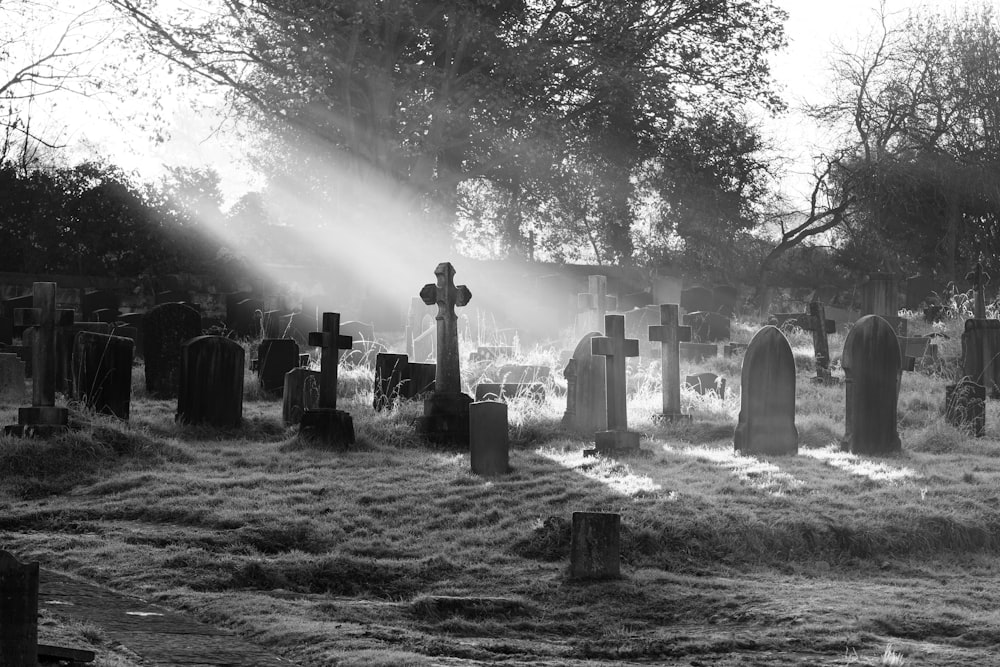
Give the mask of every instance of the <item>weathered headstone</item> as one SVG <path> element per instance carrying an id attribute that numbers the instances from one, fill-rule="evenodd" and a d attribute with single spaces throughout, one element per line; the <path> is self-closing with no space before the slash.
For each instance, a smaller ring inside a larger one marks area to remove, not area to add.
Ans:
<path id="1" fill-rule="evenodd" d="M 985 386 L 967 379 L 963 379 L 956 384 L 945 386 L 945 415 L 948 423 L 958 428 L 969 431 L 976 437 L 982 437 L 985 432 L 985 412 L 986 390 Z"/>
<path id="2" fill-rule="evenodd" d="M 626 383 L 626 358 L 639 356 L 638 340 L 625 337 L 624 319 L 623 315 L 606 315 L 605 320 L 605 336 L 594 337 L 591 342 L 594 355 L 605 356 L 608 430 L 595 432 L 596 447 L 584 453 L 603 454 L 611 456 L 639 451 L 640 433 L 628 431 Z"/>
<path id="3" fill-rule="evenodd" d="M 574 512 L 572 516 L 570 561 L 569 576 L 575 580 L 616 578 L 620 576 L 620 514 L 614 513 L 584 512 Z"/>
<path id="4" fill-rule="evenodd" d="M 25 364 L 14 353 L 0 353 L 0 405 L 21 405 L 26 401 Z"/>
<path id="5" fill-rule="evenodd" d="M 680 373 L 679 369 L 680 353 L 679 345 L 683 341 L 690 341 L 690 327 L 679 325 L 679 306 L 675 304 L 660 304 L 660 324 L 648 326 L 648 340 L 660 343 L 662 402 L 663 409 L 658 418 L 667 421 L 676 421 L 689 418 L 690 416 L 682 414 L 680 400 Z"/>
<path id="6" fill-rule="evenodd" d="M 277 396 L 283 391 L 285 380 L 285 375 L 291 370 L 299 365 L 299 346 L 293 339 L 263 339 L 258 346 L 256 370 L 262 388 L 268 395 Z"/>
<path id="7" fill-rule="evenodd" d="M 436 364 L 432 363 L 412 362 L 408 362 L 407 367 L 407 374 L 402 385 L 402 397 L 409 399 L 415 398 L 421 395 L 435 390 L 436 368 Z"/>
<path id="8" fill-rule="evenodd" d="M 845 432 L 842 448 L 853 453 L 880 455 L 899 451 L 901 446 L 897 430 L 898 379 L 901 369 L 901 357 L 897 338 L 890 324 L 877 315 L 867 315 L 858 320 L 845 341 L 841 362 L 845 374 L 846 388 Z"/>
<path id="9" fill-rule="evenodd" d="M 461 381 L 456 306 L 465 306 L 471 300 L 471 293 L 465 285 L 454 285 L 455 270 L 449 262 L 438 264 L 435 270 L 436 282 L 425 285 L 419 293 L 425 305 L 437 304 L 438 310 L 436 317 L 437 349 L 435 390 L 424 402 L 424 416 L 416 421 L 417 432 L 433 443 L 469 446 L 469 407 L 473 398 L 461 392 Z"/>
<path id="10" fill-rule="evenodd" d="M 75 336 L 72 366 L 73 382 L 73 397 L 98 413 L 111 415 L 123 420 L 129 420 L 134 348 L 134 342 L 127 338 L 83 331 Z"/>
<path id="11" fill-rule="evenodd" d="M 376 358 L 373 392 L 374 396 L 373 406 L 376 411 L 392 408 L 398 398 L 402 398 L 402 385 L 408 374 L 408 359 L 406 354 L 379 353 Z"/>
<path id="12" fill-rule="evenodd" d="M 719 376 L 713 373 L 706 372 L 693 375 L 689 375 L 685 377 L 685 384 L 690 387 L 697 393 L 703 396 L 711 392 L 721 399 L 725 399 L 726 379 Z"/>
<path id="13" fill-rule="evenodd" d="M 588 435 L 608 429 L 607 410 L 606 361 L 593 355 L 591 340 L 602 335 L 597 332 L 590 332 L 582 337 L 564 371 L 564 376 L 567 381 L 567 408 L 562 420 L 563 426 L 575 432 Z"/>
<path id="14" fill-rule="evenodd" d="M 472 402 L 469 408 L 470 467 L 474 474 L 489 476 L 507 474 L 509 467 L 508 411 L 505 403 L 491 401 Z"/>
<path id="15" fill-rule="evenodd" d="M 962 347 L 963 375 L 973 381 L 986 386 L 990 398 L 1000 397 L 1000 320 L 990 319 L 966 319 L 961 343 Z"/>
<path id="16" fill-rule="evenodd" d="M 181 347 L 183 343 L 201 335 L 199 311 L 179 303 L 170 302 L 156 306 L 147 313 L 143 320 L 142 326 L 145 351 L 145 379 L 147 391 L 155 398 L 168 399 L 177 396 L 180 375 L 181 359 Z"/>
<path id="17" fill-rule="evenodd" d="M 683 325 L 691 327 L 691 338 L 693 342 L 706 343 L 714 343 L 720 341 L 725 341 L 729 339 L 731 326 L 729 318 L 718 313 L 703 311 L 688 312 L 683 317 Z"/>
<path id="18" fill-rule="evenodd" d="M 795 364 L 790 345 L 779 329 L 773 326 L 765 326 L 756 333 L 750 343 L 744 358 L 741 374 L 741 408 L 734 436 L 735 449 L 746 454 L 782 455 L 796 454 L 798 449 L 798 434 L 795 425 Z"/>
<path id="19" fill-rule="evenodd" d="M 239 426 L 242 419 L 243 389 L 245 366 L 245 350 L 239 343 L 226 337 L 214 335 L 192 337 L 181 345 L 181 356 L 176 420 L 181 423 L 194 425 L 203 424 L 223 428 L 234 428 Z"/>
<path id="20" fill-rule="evenodd" d="M 696 311 L 708 312 L 712 311 L 714 307 L 714 296 L 712 290 L 706 287 L 696 286 L 682 291 L 680 297 L 680 307 L 687 313 L 698 312 Z"/>
<path id="21" fill-rule="evenodd" d="M 81 332 L 89 332 L 110 335 L 113 328 L 112 324 L 104 322 L 74 322 L 58 329 L 56 337 L 56 346 L 57 362 L 56 366 L 57 378 L 57 390 L 69 395 L 74 395 L 72 358 L 75 338 Z"/>
<path id="22" fill-rule="evenodd" d="M 39 567 L 38 563 L 22 564 L 9 552 L 0 549 L 0 665 L 14 667 L 35 667 L 38 663 L 37 657 L 38 653 L 38 611 Z"/>
<path id="23" fill-rule="evenodd" d="M 898 275 L 890 273 L 872 273 L 862 287 L 862 315 L 874 314 L 882 317 L 893 329 L 900 336 L 907 336 L 907 319 L 899 317 Z"/>
<path id="24" fill-rule="evenodd" d="M 32 308 L 17 309 L 14 314 L 16 326 L 33 327 L 32 344 L 32 406 L 19 408 L 18 424 L 5 426 L 5 433 L 22 436 L 37 435 L 44 437 L 65 429 L 68 423 L 68 412 L 65 407 L 55 407 L 57 355 L 56 336 L 58 328 L 73 324 L 73 310 L 56 310 L 56 284 L 37 282 L 33 284 Z"/>
<path id="25" fill-rule="evenodd" d="M 282 417 L 286 426 L 298 425 L 305 410 L 316 410 L 319 406 L 319 390 L 321 373 L 302 367 L 292 369 L 285 374 L 284 381 L 282 411 Z"/>
<path id="26" fill-rule="evenodd" d="M 340 313 L 324 312 L 322 318 L 322 331 L 309 333 L 309 344 L 321 348 L 321 368 L 319 402 L 319 408 L 304 411 L 301 418 L 299 434 L 301 438 L 327 446 L 343 448 L 356 442 L 352 416 L 348 413 L 337 409 L 338 363 L 340 350 L 351 348 L 352 342 L 350 338 L 339 334 L 340 320 Z"/>

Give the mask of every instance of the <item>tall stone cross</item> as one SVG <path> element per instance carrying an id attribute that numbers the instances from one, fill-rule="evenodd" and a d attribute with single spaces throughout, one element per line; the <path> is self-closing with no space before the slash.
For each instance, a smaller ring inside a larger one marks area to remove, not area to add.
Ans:
<path id="1" fill-rule="evenodd" d="M 684 417 L 681 412 L 680 399 L 679 342 L 691 342 L 691 327 L 679 325 L 679 306 L 675 304 L 662 304 L 659 306 L 661 325 L 649 325 L 648 332 L 649 341 L 661 343 L 661 371 L 663 412 L 660 418 L 669 421 L 679 420 Z"/>
<path id="2" fill-rule="evenodd" d="M 608 431 L 627 431 L 626 378 L 626 358 L 639 356 L 638 339 L 625 339 L 624 315 L 605 315 L 605 335 L 592 338 L 592 354 L 606 356 L 606 377 L 608 412 Z"/>
<path id="3" fill-rule="evenodd" d="M 56 334 L 59 327 L 72 325 L 74 317 L 73 310 L 56 310 L 56 282 L 35 282 L 33 286 L 33 307 L 14 310 L 15 326 L 36 327 L 32 349 L 33 384 L 32 391 L 32 407 L 37 408 L 50 408 L 54 406 L 57 380 L 57 361 Z M 43 419 L 41 423 L 49 423 Z"/>
<path id="4" fill-rule="evenodd" d="M 966 280 L 971 281 L 974 287 L 975 297 L 973 315 L 974 319 L 986 319 L 985 300 L 985 285 L 990 281 L 990 276 L 984 272 L 981 262 L 977 262 L 973 271 L 966 275 Z"/>
<path id="5" fill-rule="evenodd" d="M 321 367 L 319 401 L 318 408 L 323 409 L 336 409 L 338 374 L 339 350 L 351 349 L 353 342 L 351 336 L 339 335 L 340 313 L 324 312 L 322 316 L 322 332 L 309 332 L 308 341 L 309 345 L 322 348 L 321 355 Z"/>
<path id="6" fill-rule="evenodd" d="M 465 285 L 455 286 L 454 281 L 455 269 L 448 261 L 438 264 L 434 272 L 437 279 L 436 283 L 426 284 L 418 294 L 426 305 L 438 305 L 438 312 L 436 316 L 437 328 L 437 350 L 435 386 L 435 393 L 461 393 L 461 383 L 456 306 L 466 306 L 471 299 L 471 293 Z"/>

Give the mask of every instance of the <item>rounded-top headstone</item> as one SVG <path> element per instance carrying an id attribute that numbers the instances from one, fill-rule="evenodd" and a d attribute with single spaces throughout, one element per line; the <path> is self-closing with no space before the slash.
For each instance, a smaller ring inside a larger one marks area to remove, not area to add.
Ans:
<path id="1" fill-rule="evenodd" d="M 788 341 L 778 328 L 768 325 L 759 330 L 750 342 L 744 357 L 741 375 L 741 408 L 738 424 L 734 433 L 735 449 L 746 454 L 785 455 L 798 453 L 798 434 L 794 423 L 795 413 L 795 367 L 794 358 Z"/>
<path id="2" fill-rule="evenodd" d="M 897 336 L 891 325 L 879 315 L 868 315 L 859 319 L 846 338 L 841 363 L 845 373 L 846 400 L 844 449 L 857 454 L 884 454 L 899 451 L 901 447 L 897 429 L 898 382 L 901 371 L 901 357 Z"/>

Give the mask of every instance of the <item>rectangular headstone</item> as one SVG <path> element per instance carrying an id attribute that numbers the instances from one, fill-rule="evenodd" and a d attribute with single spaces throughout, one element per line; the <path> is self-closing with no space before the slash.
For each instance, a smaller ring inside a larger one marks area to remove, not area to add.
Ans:
<path id="1" fill-rule="evenodd" d="M 570 579 L 604 579 L 620 577 L 620 514 L 614 513 L 582 512 L 574 512 L 572 516 L 570 562 Z"/>
<path id="2" fill-rule="evenodd" d="M 127 338 L 83 331 L 75 336 L 72 362 L 73 396 L 86 406 L 100 413 L 111 415 L 123 420 L 129 420 L 132 378 L 131 374 L 134 351 L 134 342 Z"/>
<path id="3" fill-rule="evenodd" d="M 182 343 L 176 421 L 187 424 L 203 424 L 223 428 L 239 427 L 242 419 L 243 389 L 245 362 L 245 350 L 239 343 L 226 337 L 209 335 L 192 338 Z"/>
<path id="4" fill-rule="evenodd" d="M 38 644 L 37 640 L 38 614 L 39 564 L 35 563 L 22 564 L 7 551 L 0 550 L 0 665 L 15 667 L 34 667 L 38 664 L 37 659 Z"/>
<path id="5" fill-rule="evenodd" d="M 19 359 L 15 353 L 0 353 L 0 405 L 22 405 L 26 402 L 25 363 Z"/>

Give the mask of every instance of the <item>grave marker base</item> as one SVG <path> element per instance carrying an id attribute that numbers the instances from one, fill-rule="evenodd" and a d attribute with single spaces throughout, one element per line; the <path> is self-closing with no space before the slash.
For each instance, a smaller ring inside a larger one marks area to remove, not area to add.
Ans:
<path id="1" fill-rule="evenodd" d="M 320 409 L 306 410 L 302 413 L 299 432 L 299 438 L 313 443 L 343 449 L 355 443 L 355 435 L 352 416 L 347 412 L 335 409 Z"/>
<path id="2" fill-rule="evenodd" d="M 63 407 L 49 406 L 32 406 L 18 408 L 18 424 L 4 426 L 4 434 L 19 437 L 37 437 L 46 438 L 58 435 L 68 430 L 68 409 Z"/>
<path id="3" fill-rule="evenodd" d="M 415 425 L 416 433 L 428 441 L 435 444 L 469 446 L 469 407 L 474 400 L 465 393 L 447 393 L 435 392 L 424 401 L 424 416 L 417 418 Z"/>
<path id="4" fill-rule="evenodd" d="M 593 456 L 599 454 L 609 456 L 615 456 L 625 454 L 632 454 L 640 451 L 640 445 L 641 433 L 622 430 L 607 430 L 595 432 L 595 448 L 583 451 L 585 456 Z"/>

